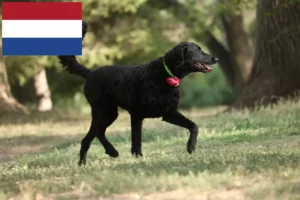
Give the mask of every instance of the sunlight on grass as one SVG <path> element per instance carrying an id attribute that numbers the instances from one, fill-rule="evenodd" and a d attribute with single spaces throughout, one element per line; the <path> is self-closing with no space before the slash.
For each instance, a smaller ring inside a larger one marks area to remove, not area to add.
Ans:
<path id="1" fill-rule="evenodd" d="M 230 113 L 216 114 L 225 109 L 221 107 L 199 110 L 183 111 L 198 124 L 200 133 L 196 151 L 192 156 L 186 152 L 186 144 L 188 137 L 186 130 L 163 122 L 159 119 L 147 119 L 144 124 L 143 135 L 143 158 L 134 158 L 130 153 L 130 130 L 128 114 L 122 112 L 116 122 L 109 128 L 107 133 L 108 137 L 121 154 L 117 159 L 109 158 L 98 141 L 94 140 L 89 152 L 86 167 L 77 167 L 80 142 L 88 129 L 90 121 L 90 116 L 79 116 L 70 114 L 58 115 L 54 113 L 42 116 L 37 115 L 20 119 L 7 119 L 4 124 L 0 125 L 0 138 L 1 142 L 0 157 L 1 166 L 0 185 L 0 199 L 11 196 L 21 199 L 43 196 L 55 199 L 64 199 L 81 198 L 96 199 L 101 196 L 108 198 L 114 195 L 117 199 L 122 197 L 135 198 L 139 195 L 143 199 L 199 199 L 203 198 L 222 199 L 300 199 L 300 194 L 300 103 L 283 103 L 273 108 L 267 108 L 251 113 L 247 111 Z"/>

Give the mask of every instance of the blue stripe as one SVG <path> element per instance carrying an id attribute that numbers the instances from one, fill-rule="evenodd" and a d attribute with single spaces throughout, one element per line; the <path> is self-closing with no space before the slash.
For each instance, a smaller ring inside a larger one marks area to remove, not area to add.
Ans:
<path id="1" fill-rule="evenodd" d="M 82 55 L 82 38 L 2 38 L 2 54 L 5 56 L 21 56 L 50 55 L 48 56 L 55 55 Z"/>

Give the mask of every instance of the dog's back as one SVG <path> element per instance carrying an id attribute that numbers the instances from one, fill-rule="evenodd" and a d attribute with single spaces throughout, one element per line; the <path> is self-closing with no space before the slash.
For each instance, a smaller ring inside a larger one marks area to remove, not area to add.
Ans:
<path id="1" fill-rule="evenodd" d="M 91 105 L 94 102 L 100 103 L 100 101 L 105 99 L 112 104 L 119 106 L 130 112 L 139 112 L 141 116 L 148 117 L 158 117 L 160 116 L 171 107 L 177 107 L 179 100 L 179 92 L 178 88 L 171 88 L 163 81 L 157 81 L 157 77 L 156 72 L 159 67 L 146 65 L 135 66 L 131 67 L 127 66 L 104 66 L 92 71 L 86 80 L 86 84 L 84 90 L 85 95 Z"/>
<path id="2" fill-rule="evenodd" d="M 143 69 L 139 67 L 114 66 L 113 66 L 103 66 L 91 72 L 90 76 L 86 80 L 86 82 L 84 90 L 86 98 L 90 101 L 96 101 L 99 99 L 104 98 L 108 99 L 113 103 L 127 110 L 131 107 L 137 95 L 137 88 L 140 84 L 139 79 L 141 72 Z"/>

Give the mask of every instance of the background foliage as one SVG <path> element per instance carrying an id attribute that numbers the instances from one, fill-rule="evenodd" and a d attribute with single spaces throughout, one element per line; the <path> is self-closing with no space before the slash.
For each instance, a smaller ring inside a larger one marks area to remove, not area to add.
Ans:
<path id="1" fill-rule="evenodd" d="M 239 12 L 253 9 L 253 1 L 233 1 L 211 0 L 207 1 L 197 0 L 187 0 L 183 1 L 169 0 L 163 1 L 155 0 L 151 1 L 143 0 L 83 0 L 83 19 L 89 23 L 89 30 L 83 43 L 83 56 L 77 58 L 90 68 L 113 64 L 132 65 L 149 62 L 157 57 L 162 55 L 175 44 L 181 41 L 193 41 L 201 45 L 205 50 L 207 49 L 202 42 L 205 38 L 204 31 L 208 29 L 212 31 L 225 45 L 226 41 L 222 37 L 222 27 L 217 16 L 224 12 Z M 82 95 L 82 89 L 84 81 L 79 78 L 68 74 L 59 66 L 58 60 L 54 57 L 7 57 L 7 68 L 13 94 L 21 102 L 28 105 L 33 104 L 35 99 L 32 81 L 33 75 L 40 69 L 45 67 L 47 71 L 47 76 L 52 95 L 52 99 L 56 107 L 76 106 L 77 107 L 86 104 L 86 102 Z M 213 73 L 207 74 L 193 74 L 184 79 L 181 86 L 182 94 L 181 108 L 189 108 L 193 106 L 200 107 L 232 103 L 233 99 L 233 95 L 232 90 L 229 86 L 218 65 L 215 64 Z"/>

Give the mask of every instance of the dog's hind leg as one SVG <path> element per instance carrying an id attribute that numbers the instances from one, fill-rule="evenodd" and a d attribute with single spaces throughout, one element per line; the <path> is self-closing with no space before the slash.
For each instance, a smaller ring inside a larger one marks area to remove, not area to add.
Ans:
<path id="1" fill-rule="evenodd" d="M 192 121 L 188 119 L 179 112 L 176 110 L 177 111 L 170 112 L 164 116 L 163 117 L 163 121 L 165 121 L 178 126 L 183 127 L 189 130 L 190 134 L 189 139 L 187 145 L 187 150 L 190 154 L 191 153 L 195 150 L 195 147 L 197 142 L 198 130 L 198 126 Z"/>
<path id="2" fill-rule="evenodd" d="M 92 120 L 91 125 L 89 131 L 85 137 L 83 139 L 81 143 L 80 156 L 79 165 L 85 165 L 87 153 L 93 139 L 96 137 L 99 139 L 105 150 L 106 154 L 110 155 L 112 157 L 116 157 L 118 156 L 118 152 L 107 139 L 105 136 L 105 132 L 107 127 L 110 126 L 117 117 L 118 116 L 117 107 L 109 106 L 105 105 L 107 106 L 106 108 L 102 108 L 97 106 L 92 106 Z"/>
<path id="3" fill-rule="evenodd" d="M 98 122 L 99 130 L 96 136 L 98 136 L 97 137 L 103 146 L 105 150 L 105 153 L 112 157 L 118 157 L 119 155 L 118 151 L 114 148 L 114 147 L 107 139 L 105 135 L 106 130 L 117 118 L 118 117 L 118 113 L 117 106 L 107 105 L 105 106 L 107 106 L 103 112 L 98 117 Z"/>
<path id="4" fill-rule="evenodd" d="M 95 117 L 93 116 L 89 131 L 88 131 L 87 135 L 83 138 L 81 142 L 81 146 L 80 153 L 79 152 L 80 159 L 78 164 L 81 165 L 85 165 L 86 163 L 86 159 L 87 153 L 90 147 L 92 140 L 95 138 L 98 131 L 97 121 Z"/>

